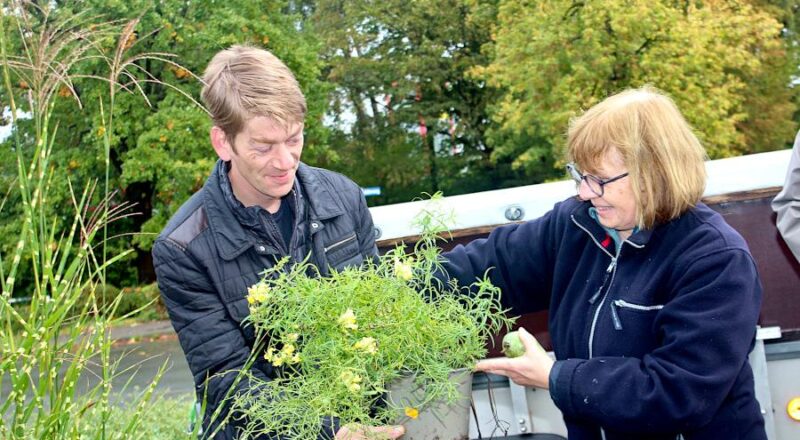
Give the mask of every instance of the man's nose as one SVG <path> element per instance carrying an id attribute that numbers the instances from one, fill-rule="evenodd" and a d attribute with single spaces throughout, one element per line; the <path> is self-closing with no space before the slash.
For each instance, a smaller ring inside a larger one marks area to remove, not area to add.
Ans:
<path id="1" fill-rule="evenodd" d="M 289 148 L 284 144 L 277 145 L 276 154 L 273 160 L 273 165 L 277 168 L 283 170 L 289 170 L 295 167 L 296 160 Z"/>

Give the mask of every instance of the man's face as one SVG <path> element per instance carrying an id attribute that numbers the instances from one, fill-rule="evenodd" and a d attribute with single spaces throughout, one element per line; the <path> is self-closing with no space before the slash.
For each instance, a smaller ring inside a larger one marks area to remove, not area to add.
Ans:
<path id="1" fill-rule="evenodd" d="M 270 212 L 276 212 L 280 205 L 280 199 L 291 191 L 299 164 L 303 146 L 303 123 L 297 123 L 284 127 L 270 118 L 259 116 L 247 121 L 243 129 L 234 140 L 235 149 L 217 127 L 212 130 L 212 140 L 220 158 L 231 163 L 229 175 L 234 194 L 246 206 L 260 205 Z M 214 129 L 219 130 L 218 135 L 223 139 L 215 139 Z"/>

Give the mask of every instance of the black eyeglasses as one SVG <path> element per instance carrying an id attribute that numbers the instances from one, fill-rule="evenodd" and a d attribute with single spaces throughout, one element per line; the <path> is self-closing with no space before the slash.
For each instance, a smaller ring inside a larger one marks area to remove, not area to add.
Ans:
<path id="1" fill-rule="evenodd" d="M 593 193 L 599 197 L 602 197 L 604 193 L 604 187 L 605 185 L 621 179 L 629 175 L 628 171 L 620 175 L 607 179 L 601 179 L 598 177 L 588 174 L 582 174 L 578 169 L 574 163 L 569 163 L 565 166 L 570 177 L 575 181 L 577 186 L 580 187 L 581 182 L 585 181 L 588 187 Z"/>

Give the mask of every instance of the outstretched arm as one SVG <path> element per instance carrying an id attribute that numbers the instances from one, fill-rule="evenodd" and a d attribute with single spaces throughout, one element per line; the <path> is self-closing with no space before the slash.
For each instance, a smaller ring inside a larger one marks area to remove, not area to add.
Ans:
<path id="1" fill-rule="evenodd" d="M 797 260 L 800 261 L 800 133 L 798 133 L 793 149 L 783 189 L 775 198 L 772 203 L 772 208 L 777 214 L 777 219 L 776 224 L 780 233 Z"/>

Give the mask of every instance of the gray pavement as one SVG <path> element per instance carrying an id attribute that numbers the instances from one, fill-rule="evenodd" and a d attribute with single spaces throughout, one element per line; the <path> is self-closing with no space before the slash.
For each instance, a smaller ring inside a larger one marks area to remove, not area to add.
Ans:
<path id="1" fill-rule="evenodd" d="M 112 380 L 112 392 L 124 401 L 139 395 L 151 384 L 161 368 L 165 368 L 164 373 L 156 386 L 156 392 L 161 395 L 172 398 L 194 399 L 194 386 L 192 377 L 176 335 L 169 321 L 156 321 L 124 326 L 111 329 L 111 336 L 114 341 L 111 351 L 112 364 L 116 362 L 115 375 Z M 99 383 L 102 372 L 99 366 L 99 359 L 95 358 L 90 362 L 79 380 L 79 386 L 84 392 Z M 10 391 L 10 380 L 3 380 L 0 395 L 7 396 Z M 35 369 L 30 376 L 35 382 L 38 374 Z"/>
<path id="2" fill-rule="evenodd" d="M 193 398 L 194 388 L 192 376 L 170 321 L 154 321 L 149 322 L 111 328 L 111 338 L 115 341 L 112 351 L 112 358 L 119 363 L 116 369 L 117 374 L 112 381 L 112 390 L 123 395 L 138 394 L 145 390 L 153 381 L 161 367 L 166 368 L 156 387 L 156 392 L 169 397 L 182 397 Z M 96 383 L 98 379 L 87 377 L 87 386 Z"/>
<path id="3" fill-rule="evenodd" d="M 169 320 L 162 320 L 158 321 L 152 321 L 141 323 L 136 323 L 112 328 L 110 333 L 113 340 L 118 340 L 130 338 L 136 338 L 163 335 L 175 335 L 173 328 Z"/>

